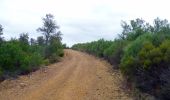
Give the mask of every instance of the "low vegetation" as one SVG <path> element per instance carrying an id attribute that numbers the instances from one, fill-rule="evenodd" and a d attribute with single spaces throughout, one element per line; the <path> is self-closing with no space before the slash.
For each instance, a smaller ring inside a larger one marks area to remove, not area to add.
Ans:
<path id="1" fill-rule="evenodd" d="M 166 19 L 164 20 L 160 20 L 159 18 L 155 18 L 153 26 L 143 20 L 138 18 L 138 19 L 134 20 L 130 20 L 130 25 L 123 21 L 122 22 L 121 27 L 122 25 L 123 30 L 121 34 L 119 34 L 119 38 L 118 38 L 113 41 L 107 41 L 103 39 L 96 41 L 88 43 L 76 44 L 72 46 L 73 49 L 89 53 L 99 57 L 102 57 L 109 61 L 109 62 L 115 66 L 114 68 L 120 69 L 122 73 L 127 80 L 129 82 L 133 85 L 132 86 L 138 89 L 143 92 L 148 93 L 154 96 L 159 99 L 163 100 L 167 100 L 170 99 L 169 94 L 170 96 L 170 25 Z"/>
<path id="2" fill-rule="evenodd" d="M 61 32 L 57 30 L 60 28 L 55 24 L 55 23 L 53 15 L 49 14 L 47 14 L 43 20 L 43 26 L 37 29 L 37 31 L 42 33 L 44 35 L 42 36 L 37 37 L 37 39 L 32 39 L 34 38 L 29 39 L 28 33 L 22 33 L 18 39 L 13 38 L 8 41 L 7 41 L 2 37 L 3 31 L 3 29 L 1 25 L 0 26 L 0 60 L 0 79 L 2 80 L 9 77 L 15 77 L 20 74 L 25 74 L 35 70 L 39 68 L 42 64 L 47 65 L 50 63 L 51 63 L 55 62 L 59 60 L 59 57 L 62 57 L 64 53 L 63 52 L 63 47 L 64 47 L 61 42 Z"/>

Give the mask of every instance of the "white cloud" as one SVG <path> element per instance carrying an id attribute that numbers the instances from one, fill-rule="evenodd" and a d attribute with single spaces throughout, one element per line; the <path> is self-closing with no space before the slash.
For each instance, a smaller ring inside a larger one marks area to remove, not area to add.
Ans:
<path id="1" fill-rule="evenodd" d="M 2 24 L 4 28 L 4 36 L 7 38 L 13 37 L 17 37 L 19 33 L 25 32 L 29 32 L 31 37 L 35 37 L 41 35 L 35 31 L 38 27 L 42 25 L 41 18 L 47 13 L 52 13 L 60 26 L 61 26 L 61 30 L 63 34 L 63 42 L 67 43 L 67 44 L 71 45 L 78 42 L 85 42 L 100 39 L 98 38 L 113 39 L 116 35 L 116 34 L 121 32 L 120 21 L 123 20 L 129 21 L 128 20 L 137 18 L 137 17 L 145 19 L 147 21 L 152 22 L 153 19 L 157 17 L 170 19 L 170 15 L 168 12 L 170 8 L 168 0 L 0 0 L 0 24 Z"/>

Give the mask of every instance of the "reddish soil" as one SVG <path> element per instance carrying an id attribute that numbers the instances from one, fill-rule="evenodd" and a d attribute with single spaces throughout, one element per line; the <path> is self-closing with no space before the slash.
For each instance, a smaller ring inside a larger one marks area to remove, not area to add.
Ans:
<path id="1" fill-rule="evenodd" d="M 36 71 L 31 73 L 28 75 L 19 76 L 19 78 L 15 79 L 9 79 L 4 81 L 0 83 L 0 100 L 132 100 L 128 94 L 124 92 L 124 91 L 121 87 L 122 77 L 120 73 L 120 72 L 112 70 L 111 65 L 109 64 L 105 61 L 84 53 L 72 50 L 65 50 L 65 55 L 60 62 L 47 66 Z"/>

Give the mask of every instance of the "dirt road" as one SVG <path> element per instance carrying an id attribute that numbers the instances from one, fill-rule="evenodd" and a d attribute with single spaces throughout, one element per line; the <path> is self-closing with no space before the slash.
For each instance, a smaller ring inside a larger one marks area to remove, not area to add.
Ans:
<path id="1" fill-rule="evenodd" d="M 70 50 L 65 50 L 65 55 L 61 62 L 54 64 L 51 65 L 41 69 L 28 75 L 21 76 L 17 79 L 13 80 L 12 79 L 3 81 L 0 85 L 0 100 L 132 100 L 120 87 L 120 83 L 122 80 L 120 73 L 115 71 L 111 71 L 111 66 L 106 62 L 102 60 L 81 52 Z"/>

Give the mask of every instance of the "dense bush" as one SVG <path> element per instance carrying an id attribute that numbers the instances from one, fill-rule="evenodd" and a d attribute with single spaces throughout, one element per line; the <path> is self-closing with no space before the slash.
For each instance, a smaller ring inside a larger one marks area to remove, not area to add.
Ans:
<path id="1" fill-rule="evenodd" d="M 170 49 L 169 44 L 170 46 L 170 40 L 166 40 L 162 42 L 159 46 L 154 45 L 151 41 L 142 40 L 140 42 L 138 38 L 137 40 L 130 44 L 125 52 L 121 62 L 121 70 L 125 76 L 126 74 L 127 76 L 127 78 L 133 82 L 135 86 L 145 92 L 151 93 L 159 97 L 160 95 L 162 99 L 163 98 L 162 95 L 169 95 L 170 92 L 164 92 L 170 89 L 167 86 L 165 91 L 165 84 L 169 86 L 170 85 L 169 83 L 170 79 L 164 79 L 162 76 L 162 74 L 167 77 L 165 73 L 166 70 L 169 70 L 170 66 L 170 56 L 169 58 L 170 53 Z M 144 37 L 146 36 L 141 36 Z M 137 49 L 135 48 L 138 47 Z M 159 93 L 158 91 L 159 89 Z"/>
<path id="2" fill-rule="evenodd" d="M 81 43 L 73 45 L 72 48 L 73 49 L 89 53 L 90 54 L 100 57 L 102 57 L 109 61 L 112 64 L 117 65 L 113 67 L 115 68 L 118 68 L 118 64 L 120 63 L 121 58 L 123 55 L 123 49 L 126 45 L 129 42 L 127 41 L 123 41 L 119 39 L 118 39 L 114 41 L 107 41 L 103 39 L 100 39 L 100 40 L 88 43 Z"/>
<path id="3" fill-rule="evenodd" d="M 54 22 L 53 17 L 47 21 L 46 24 L 48 24 L 41 29 L 40 27 L 40 31 L 44 31 L 43 32 L 43 36 L 45 34 L 45 36 L 44 36 L 37 37 L 37 40 L 31 38 L 29 42 L 29 38 L 28 33 L 22 33 L 18 39 L 12 39 L 8 41 L 6 41 L 0 36 L 0 80 L 13 76 L 16 76 L 20 74 L 26 74 L 39 68 L 42 64 L 47 65 L 50 63 L 53 63 L 59 60 L 59 58 L 63 56 L 64 54 L 63 50 L 63 46 L 61 42 L 61 33 L 55 31 L 57 27 Z M 1 25 L 0 26 L 0 35 L 2 35 L 3 33 L 3 29 Z M 47 39 L 47 38 L 43 38 L 48 34 L 48 39 L 49 40 L 44 40 Z M 53 16 L 47 14 L 46 17 Z M 46 21 L 47 19 L 48 18 L 44 18 L 43 21 Z M 53 31 L 49 32 L 49 30 L 52 30 L 53 28 Z M 45 31 L 43 30 L 44 28 L 45 27 Z"/>
<path id="4" fill-rule="evenodd" d="M 33 52 L 27 51 L 31 48 L 32 47 L 28 45 L 27 48 L 28 50 L 24 51 L 26 49 L 24 45 L 24 50 L 23 48 L 23 44 L 17 40 L 10 40 L 12 41 L 7 41 L 3 43 L 0 47 L 0 64 L 2 72 L 5 75 L 19 74 L 26 73 L 33 70 L 38 68 L 38 66 L 42 63 L 42 59 L 43 59 L 41 55 L 37 52 Z"/>
<path id="5" fill-rule="evenodd" d="M 26 44 L 22 42 L 21 41 L 16 39 L 13 39 L 9 41 L 4 41 L 0 46 L 0 72 L 1 78 L 4 77 L 4 78 L 10 76 L 15 76 L 18 74 L 23 74 L 27 73 L 31 71 L 33 71 L 39 68 L 41 64 L 44 64 L 48 65 L 50 61 L 50 63 L 56 62 L 59 58 L 63 56 L 63 51 L 61 43 L 59 44 L 55 43 L 48 46 L 32 45 Z M 47 57 L 44 56 L 47 55 L 47 51 L 51 54 Z M 42 61 L 45 59 L 49 59 L 49 62 L 46 61 L 48 60 Z"/>
<path id="6" fill-rule="evenodd" d="M 76 49 L 84 52 L 88 52 L 89 53 L 100 57 L 104 57 L 104 50 L 109 47 L 110 47 L 110 45 L 114 42 L 110 41 L 105 41 L 104 39 L 100 39 L 100 40 L 85 44 L 77 44 L 72 46 L 73 49 Z"/>
<path id="7" fill-rule="evenodd" d="M 109 46 L 111 47 L 106 48 L 103 53 L 104 53 L 104 58 L 110 62 L 110 63 L 114 65 L 114 68 L 118 68 L 118 64 L 119 64 L 123 55 L 123 49 L 126 45 L 128 42 L 129 41 L 114 40 L 116 41 L 112 42 L 113 43 Z"/>
<path id="8" fill-rule="evenodd" d="M 158 18 L 154 20 L 154 22 L 153 26 L 141 19 L 131 20 L 129 25 L 125 22 L 123 21 L 121 25 L 123 29 L 123 33 L 119 34 L 119 38 L 112 41 L 101 40 L 93 42 L 80 44 L 76 44 L 71 48 L 78 50 L 86 52 L 92 54 L 96 56 L 103 57 L 115 66 L 116 65 L 121 71 L 124 76 L 127 80 L 128 81 L 132 83 L 132 86 L 138 89 L 143 92 L 146 92 L 155 96 L 159 99 L 164 100 L 168 100 L 170 99 L 169 94 L 170 96 L 170 25 L 167 20 L 161 20 Z"/>

